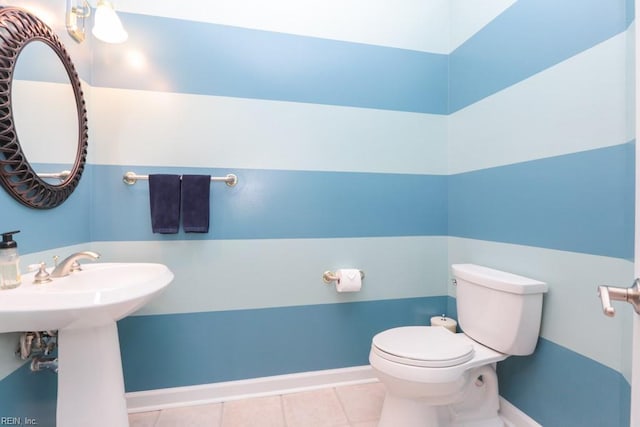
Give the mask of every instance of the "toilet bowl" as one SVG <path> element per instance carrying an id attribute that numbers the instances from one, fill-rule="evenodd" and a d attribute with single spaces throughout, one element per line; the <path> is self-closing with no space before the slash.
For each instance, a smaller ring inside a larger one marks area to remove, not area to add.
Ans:
<path id="1" fill-rule="evenodd" d="M 506 359 L 507 355 L 497 352 L 474 341 L 462 333 L 455 334 L 440 326 L 411 326 L 391 329 L 380 333 L 373 338 L 369 361 L 378 378 L 385 384 L 388 392 L 379 426 L 410 427 L 427 426 L 460 426 L 461 417 L 454 404 L 464 402 L 470 387 L 479 396 L 474 399 L 484 404 L 478 406 L 483 415 L 476 410 L 474 416 L 476 420 L 483 419 L 486 424 L 472 424 L 479 426 L 503 426 L 498 418 L 498 392 L 493 363 Z M 470 414 L 467 410 L 464 414 L 467 418 Z M 493 418 L 492 424 L 487 423 Z"/>
<path id="2" fill-rule="evenodd" d="M 466 333 L 454 333 L 441 326 L 405 326 L 382 331 L 373 337 L 369 359 L 373 370 L 387 390 L 378 427 L 505 427 L 498 413 L 499 407 L 498 383 L 495 369 L 496 363 L 512 355 L 524 355 L 533 352 L 539 331 L 543 293 L 547 291 L 546 283 L 470 264 L 452 266 L 457 283 L 457 302 L 460 326 Z"/>

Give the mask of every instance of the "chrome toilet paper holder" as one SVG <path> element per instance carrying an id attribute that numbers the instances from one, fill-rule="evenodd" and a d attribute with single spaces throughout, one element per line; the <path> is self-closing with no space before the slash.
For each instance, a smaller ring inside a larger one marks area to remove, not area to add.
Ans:
<path id="1" fill-rule="evenodd" d="M 333 282 L 337 282 L 339 279 L 337 275 L 334 272 L 330 271 L 325 271 L 322 276 L 323 280 L 326 284 L 330 284 Z M 361 270 L 359 270 L 361 279 L 362 281 L 365 277 L 365 273 Z"/>

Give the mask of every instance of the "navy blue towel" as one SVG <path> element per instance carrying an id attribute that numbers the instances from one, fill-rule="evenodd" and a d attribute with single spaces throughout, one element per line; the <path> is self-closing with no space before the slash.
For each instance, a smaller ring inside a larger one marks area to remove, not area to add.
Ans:
<path id="1" fill-rule="evenodd" d="M 178 232 L 180 219 L 180 195 L 181 181 L 179 175 L 172 175 L 157 174 L 153 175 L 149 175 L 149 184 L 150 206 L 152 226 L 153 233 L 170 234 L 174 234 Z"/>
<path id="2" fill-rule="evenodd" d="M 182 180 L 182 202 L 183 228 L 185 232 L 206 233 L 209 231 L 210 202 L 210 187 L 211 179 L 210 175 L 183 175 Z"/>

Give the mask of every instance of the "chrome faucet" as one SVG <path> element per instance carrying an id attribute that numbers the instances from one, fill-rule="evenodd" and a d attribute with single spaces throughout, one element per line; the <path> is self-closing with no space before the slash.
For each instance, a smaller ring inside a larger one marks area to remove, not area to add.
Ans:
<path id="1" fill-rule="evenodd" d="M 75 253 L 69 256 L 57 265 L 49 277 L 56 278 L 64 277 L 72 273 L 70 272 L 81 271 L 81 267 L 77 260 L 84 259 L 90 259 L 94 261 L 98 259 L 101 256 L 99 254 L 91 251 L 85 251 L 81 252 Z"/>

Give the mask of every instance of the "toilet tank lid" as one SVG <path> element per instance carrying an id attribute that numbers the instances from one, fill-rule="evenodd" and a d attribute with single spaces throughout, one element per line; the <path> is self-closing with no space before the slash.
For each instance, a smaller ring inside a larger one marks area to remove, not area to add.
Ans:
<path id="1" fill-rule="evenodd" d="M 546 283 L 529 278 L 473 264 L 452 264 L 452 270 L 455 278 L 463 279 L 469 282 L 490 288 L 506 292 L 518 294 L 527 294 L 544 293 L 548 291 L 548 287 Z"/>

